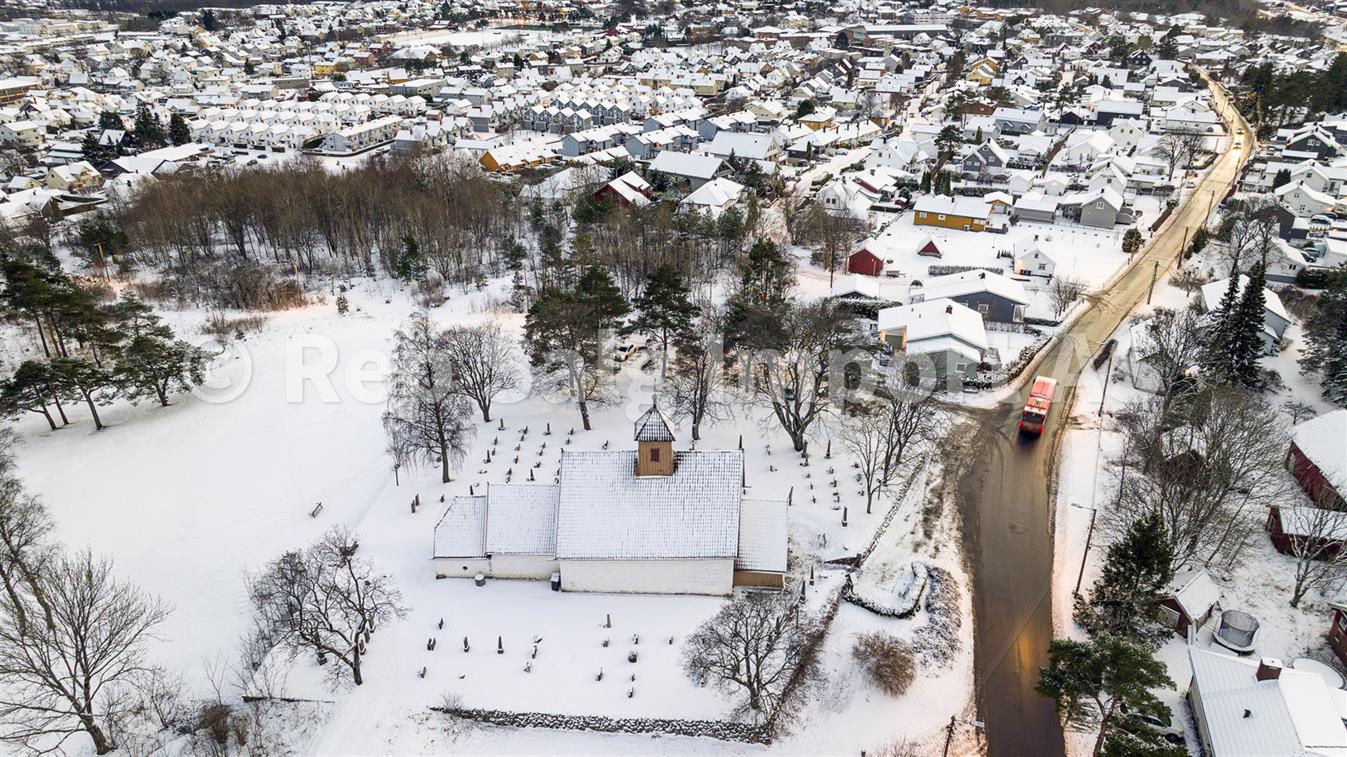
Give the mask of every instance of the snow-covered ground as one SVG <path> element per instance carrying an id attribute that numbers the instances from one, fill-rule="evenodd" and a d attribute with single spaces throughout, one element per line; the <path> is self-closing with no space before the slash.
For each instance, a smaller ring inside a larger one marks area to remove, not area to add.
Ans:
<path id="1" fill-rule="evenodd" d="M 394 577 L 411 612 L 378 631 L 371 644 L 363 687 L 331 690 L 309 659 L 297 660 L 284 682 L 283 694 L 324 702 L 300 716 L 312 730 L 301 753 L 461 752 L 716 753 L 764 750 L 760 747 L 706 740 L 462 727 L 426 710 L 454 693 L 468 706 L 623 716 L 718 718 L 728 715 L 731 703 L 721 691 L 693 686 L 681 670 L 681 641 L 724 602 L 717 598 L 553 593 L 545 582 L 436 580 L 429 550 L 441 499 L 502 480 L 508 467 L 520 481 L 529 465 L 543 481 L 555 474 L 561 450 L 630 446 L 631 423 L 650 401 L 650 378 L 630 368 L 618 376 L 618 401 L 594 411 L 594 431 L 582 432 L 575 407 L 536 394 L 498 403 L 452 483 L 440 484 L 434 471 L 393 471 L 384 452 L 382 376 L 394 330 L 414 306 L 392 283 L 361 281 L 350 291 L 351 313 L 338 316 L 330 293 L 306 308 L 269 314 L 263 330 L 249 334 L 220 360 L 208 391 L 176 398 L 170 407 L 115 403 L 101 413 L 109 428 L 95 433 L 81 408 L 67 408 L 73 425 L 52 433 L 36 415 L 20 422 L 19 470 L 28 487 L 47 502 L 64 544 L 114 556 L 119 573 L 175 606 L 152 653 L 156 661 L 183 672 L 196 693 L 205 693 L 210 665 L 231 659 L 249 620 L 244 576 L 286 550 L 303 547 L 336 523 L 357 531 L 363 553 Z M 840 613 L 824 650 L 828 679 L 793 734 L 769 748 L 780 753 L 851 753 L 874 749 L 899 737 L 938 742 L 951 715 L 970 717 L 972 624 L 965 616 L 963 643 L 948 663 L 923 669 L 905 697 L 889 697 L 869 684 L 849 656 L 855 633 L 880 626 L 906 636 L 923 620 L 885 620 L 848 605 Z M 749 495 L 791 499 L 791 549 L 796 571 L 819 570 L 811 602 L 840 587 L 841 572 L 822 570 L 819 560 L 855 554 L 866 546 L 890 503 L 882 497 L 868 515 L 842 446 L 821 426 L 807 462 L 791 451 L 785 436 L 756 410 L 703 430 L 702 448 L 734 448 L 743 439 Z M 915 536 L 923 487 L 917 483 L 879 551 L 886 566 L 934 556 L 963 583 L 959 553 L 957 533 L 944 533 L 937 544 Z M 455 292 L 431 317 L 446 325 L 493 317 L 518 330 L 523 317 L 505 308 L 507 282 L 496 281 L 484 291 Z M 183 310 L 166 318 L 182 335 L 197 335 L 205 314 Z M 419 493 L 423 507 L 413 514 L 409 502 Z M 687 428 L 679 428 L 680 447 L 689 445 Z M 536 636 L 539 653 L 525 673 Z"/>
<path id="2" fill-rule="evenodd" d="M 1054 625 L 1058 637 L 1085 638 L 1072 621 L 1073 594 L 1078 584 L 1086 592 L 1101 571 L 1108 541 L 1098 528 L 1091 533 L 1092 510 L 1108 511 L 1112 484 L 1106 469 L 1109 459 L 1119 453 L 1122 440 L 1106 418 L 1102 425 L 1098 414 L 1102 401 L 1105 415 L 1115 412 L 1129 401 L 1148 395 L 1132 386 L 1126 367 L 1130 325 L 1159 307 L 1181 308 L 1191 300 L 1188 294 L 1165 280 L 1156 287 L 1152 308 L 1144 307 L 1123 322 L 1116 335 L 1113 370 L 1105 393 L 1103 369 L 1086 368 L 1076 389 L 1069 427 L 1063 442 L 1057 494 L 1054 581 Z M 1309 656 L 1328 661 L 1330 655 L 1323 639 L 1332 617 L 1327 603 L 1337 598 L 1312 591 L 1297 609 L 1288 606 L 1295 559 L 1277 552 L 1261 528 L 1262 513 L 1249 514 L 1254 532 L 1238 564 L 1229 571 L 1209 570 L 1222 591 L 1221 608 L 1248 611 L 1261 622 L 1257 654 L 1290 661 Z M 1279 371 L 1288 388 L 1264 397 L 1274 408 L 1291 399 L 1309 404 L 1319 413 L 1331 409 L 1298 371 L 1300 325 L 1293 325 L 1286 334 L 1290 347 L 1262 363 Z M 1184 722 L 1191 717 L 1183 698 L 1191 679 L 1187 640 L 1174 635 L 1156 654 L 1166 665 L 1177 689 L 1162 695 Z M 1093 745 L 1093 735 L 1068 731 L 1069 754 L 1085 755 Z M 1193 645 L 1229 654 L 1211 640 L 1214 619 L 1197 631 Z"/>

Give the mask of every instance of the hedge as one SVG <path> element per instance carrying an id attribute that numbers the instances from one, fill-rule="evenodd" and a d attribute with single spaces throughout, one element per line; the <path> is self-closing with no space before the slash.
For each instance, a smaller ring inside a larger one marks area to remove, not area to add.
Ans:
<path id="1" fill-rule="evenodd" d="M 683 736 L 716 738 L 722 740 L 766 744 L 771 742 L 766 726 L 726 721 L 643 718 L 614 718 L 603 716 L 571 715 L 531 712 L 518 712 L 488 709 L 431 707 L 430 709 L 455 717 L 500 726 L 523 728 L 543 728 L 610 733 L 648 734 L 655 733 Z"/>

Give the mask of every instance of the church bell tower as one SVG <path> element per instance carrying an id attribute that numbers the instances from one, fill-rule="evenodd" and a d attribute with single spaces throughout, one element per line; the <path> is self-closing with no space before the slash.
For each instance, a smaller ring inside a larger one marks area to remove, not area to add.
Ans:
<path id="1" fill-rule="evenodd" d="M 634 437 L 638 445 L 636 467 L 636 476 L 668 476 L 674 473 L 674 462 L 672 444 L 675 438 L 671 430 L 667 417 L 658 409 L 657 404 L 652 402 L 652 406 L 635 422 Z"/>

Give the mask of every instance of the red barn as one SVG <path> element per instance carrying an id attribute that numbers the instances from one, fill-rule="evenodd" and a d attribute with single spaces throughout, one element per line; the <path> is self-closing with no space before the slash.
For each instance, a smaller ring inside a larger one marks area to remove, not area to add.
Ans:
<path id="1" fill-rule="evenodd" d="M 1317 506 L 1340 510 L 1344 508 L 1343 485 L 1347 478 L 1347 415 L 1347 409 L 1339 409 L 1300 424 L 1294 428 L 1286 459 L 1286 465 L 1304 491 Z"/>
<path id="2" fill-rule="evenodd" d="M 926 242 L 918 249 L 918 255 L 937 257 L 943 257 L 943 253 L 939 248 L 933 238 L 928 238 Z"/>
<path id="3" fill-rule="evenodd" d="M 1347 605 L 1331 602 L 1330 606 L 1333 610 L 1332 620 L 1330 630 L 1326 636 L 1330 647 L 1341 662 L 1347 666 Z"/>
<path id="4" fill-rule="evenodd" d="M 862 249 L 849 257 L 847 267 L 849 273 L 871 276 L 879 276 L 883 274 L 884 268 L 884 261 L 867 249 Z"/>

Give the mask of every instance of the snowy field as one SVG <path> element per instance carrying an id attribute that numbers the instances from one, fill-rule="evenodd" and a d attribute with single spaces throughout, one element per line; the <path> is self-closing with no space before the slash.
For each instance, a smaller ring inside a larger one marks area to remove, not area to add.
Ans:
<path id="1" fill-rule="evenodd" d="M 554 477 L 562 449 L 630 448 L 631 422 L 649 405 L 650 378 L 631 368 L 618 377 L 619 401 L 594 411 L 594 431 L 582 432 L 576 407 L 536 395 L 499 403 L 451 484 L 441 484 L 435 472 L 402 470 L 396 479 L 384 451 L 382 382 L 393 331 L 412 310 L 411 301 L 392 284 L 359 282 L 350 293 L 351 313 L 338 316 L 329 296 L 307 307 L 268 315 L 268 324 L 224 354 L 201 396 L 178 396 L 169 408 L 113 404 L 102 413 L 108 428 L 96 433 L 80 408 L 68 408 L 73 425 L 52 433 L 36 415 L 20 421 L 19 470 L 29 488 L 47 501 L 64 544 L 114 556 L 118 572 L 175 607 L 152 650 L 155 661 L 183 672 L 198 695 L 207 691 L 208 669 L 231 661 L 249 619 L 244 577 L 287 549 L 301 548 L 338 523 L 358 532 L 361 552 L 393 576 L 412 612 L 376 633 L 369 649 L 364 687 L 331 689 L 310 659 L 297 660 L 282 681 L 281 694 L 320 702 L 293 714 L 301 753 L 467 752 L 706 753 L 761 751 L 765 748 L 697 739 L 621 736 L 456 726 L 426 710 L 454 693 L 468 706 L 623 716 L 722 718 L 731 710 L 725 693 L 692 685 L 681 670 L 681 642 L 724 601 L 716 598 L 553 593 L 545 582 L 437 580 L 429 554 L 441 496 L 454 496 L 532 469 L 540 481 Z M 935 744 L 952 715 L 966 713 L 971 691 L 972 622 L 965 616 L 961 648 L 944 664 L 923 669 L 905 697 L 895 698 L 875 690 L 849 657 L 854 634 L 882 626 L 903 637 L 922 622 L 885 619 L 846 605 L 825 645 L 828 678 L 799 727 L 768 750 L 783 753 L 858 753 L 904 737 Z M 818 567 L 810 603 L 820 603 L 840 585 L 840 573 L 825 571 L 818 561 L 850 555 L 865 547 L 890 503 L 881 497 L 869 515 L 841 445 L 821 426 L 807 462 L 791 451 L 787 439 L 756 410 L 703 430 L 702 448 L 734 448 L 743 438 L 749 496 L 791 498 L 791 567 L 798 576 Z M 431 316 L 443 325 L 493 317 L 518 330 L 523 317 L 504 308 L 505 282 L 483 291 L 457 292 Z M 915 536 L 920 482 L 883 542 L 884 563 L 891 566 L 931 557 L 931 546 Z M 188 310 L 165 317 L 181 335 L 197 335 L 205 314 Z M 963 583 L 958 549 L 945 549 L 938 558 Z M 689 446 L 687 428 L 678 428 L 680 448 Z M 409 502 L 419 493 L 423 506 L 413 515 Z M 958 545 L 957 533 L 938 541 Z"/>

